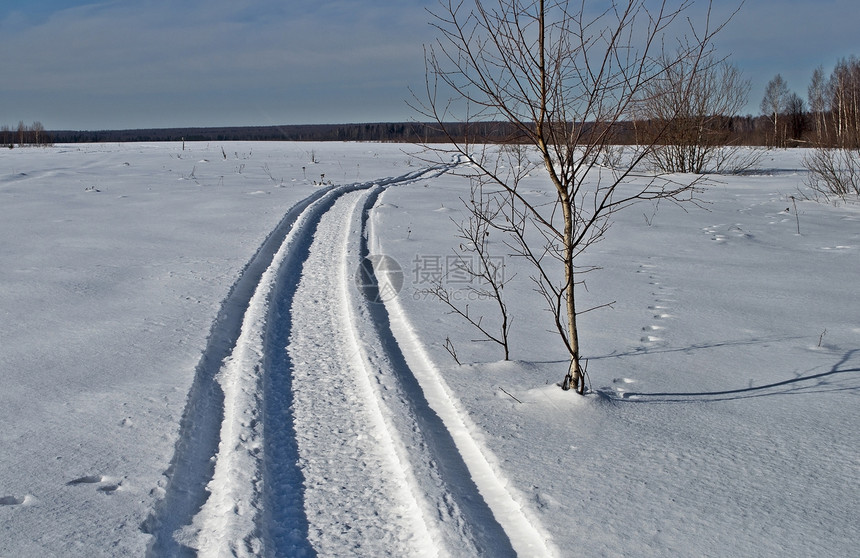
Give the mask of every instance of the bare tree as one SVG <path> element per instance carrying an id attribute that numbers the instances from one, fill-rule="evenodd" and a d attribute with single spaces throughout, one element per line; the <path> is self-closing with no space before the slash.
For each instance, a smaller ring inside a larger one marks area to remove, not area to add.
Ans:
<path id="1" fill-rule="evenodd" d="M 810 86 L 810 107 L 818 123 L 815 149 L 804 158 L 804 165 L 809 172 L 807 183 L 813 190 L 827 198 L 833 196 L 842 198 L 860 196 L 860 59 L 852 58 L 839 60 L 825 87 L 822 72 L 817 69 Z"/>
<path id="2" fill-rule="evenodd" d="M 773 126 L 773 145 L 778 146 L 784 145 L 785 133 L 785 129 L 781 121 L 780 116 L 786 112 L 789 95 L 789 90 L 787 84 L 779 73 L 766 85 L 765 93 L 761 102 L 761 111 L 771 122 Z"/>
<path id="3" fill-rule="evenodd" d="M 731 121 L 747 103 L 750 84 L 736 67 L 724 61 L 715 61 L 710 58 L 699 60 L 694 55 L 686 58 L 664 56 L 662 63 L 665 68 L 659 78 L 651 81 L 643 89 L 636 122 L 637 141 L 641 144 L 657 144 L 649 158 L 656 168 L 665 172 L 699 173 L 707 172 L 736 172 L 747 169 L 757 161 L 754 152 L 743 151 L 736 145 L 732 146 Z M 655 141 L 657 134 L 662 138 Z"/>
<path id="4" fill-rule="evenodd" d="M 45 143 L 45 129 L 42 123 L 38 121 L 34 121 L 30 128 L 31 132 L 32 142 L 35 145 L 40 145 Z"/>
<path id="5" fill-rule="evenodd" d="M 832 114 L 836 146 L 841 147 L 860 147 L 860 59 L 853 57 L 847 60 L 843 59 L 838 62 L 829 81 L 830 107 Z"/>
<path id="6" fill-rule="evenodd" d="M 850 197 L 860 197 L 860 148 L 841 147 L 818 147 L 804 157 L 803 163 L 809 172 L 806 182 L 810 188 L 828 200 L 831 196 L 844 199 Z"/>
<path id="7" fill-rule="evenodd" d="M 427 100 L 418 107 L 425 117 L 433 118 L 452 143 L 454 150 L 469 161 L 477 176 L 504 192 L 494 225 L 508 233 L 518 254 L 533 264 L 535 285 L 547 302 L 556 329 L 570 356 L 570 365 L 561 386 L 584 394 L 585 382 L 577 322 L 581 313 L 576 294 L 582 279 L 577 257 L 604 235 L 615 212 L 639 200 L 691 199 L 694 185 L 634 176 L 634 170 L 662 138 L 658 133 L 651 144 L 643 146 L 619 168 L 605 170 L 600 164 L 617 131 L 631 116 L 642 90 L 667 71 L 663 49 L 667 36 L 687 21 L 682 16 L 691 4 L 683 0 L 676 4 L 638 0 L 611 0 L 597 14 L 589 4 L 559 0 L 474 0 L 467 9 L 465 0 L 442 0 L 434 22 L 442 36 L 427 52 Z M 452 121 L 504 121 L 517 132 L 515 140 L 533 146 L 555 189 L 556 199 L 550 203 L 536 202 L 519 189 L 510 152 L 476 144 L 454 132 L 448 123 Z M 695 63 L 706 56 L 715 30 L 710 24 L 710 7 L 702 29 L 695 29 L 691 23 L 676 45 L 677 58 Z"/>
<path id="8" fill-rule="evenodd" d="M 447 305 L 453 313 L 463 318 L 483 335 L 483 340 L 497 343 L 503 350 L 505 360 L 510 360 L 510 348 L 509 337 L 512 320 L 504 298 L 504 287 L 514 278 L 505 274 L 505 257 L 491 254 L 490 239 L 491 233 L 498 229 L 493 222 L 501 208 L 492 194 L 485 195 L 483 182 L 474 179 L 468 200 L 463 200 L 468 212 L 467 219 L 455 223 L 457 227 L 457 237 L 461 240 L 459 248 L 455 250 L 454 271 L 466 275 L 465 288 L 466 300 L 460 300 L 446 285 L 447 277 L 443 276 L 436 281 L 425 291 Z M 494 301 L 498 314 L 497 328 L 484 323 L 484 316 L 471 311 L 468 299 Z M 451 340 L 446 339 L 446 348 L 459 364 Z"/>
<path id="9" fill-rule="evenodd" d="M 801 97 L 794 92 L 790 92 L 786 100 L 785 107 L 785 126 L 787 138 L 791 139 L 794 145 L 803 141 L 803 135 L 806 129 L 806 124 L 807 120 L 805 103 Z"/>
<path id="10" fill-rule="evenodd" d="M 826 116 L 829 109 L 829 102 L 827 92 L 827 84 L 825 79 L 823 67 L 820 66 L 814 70 L 808 90 L 808 107 L 814 123 L 816 143 L 823 144 L 828 133 Z"/>

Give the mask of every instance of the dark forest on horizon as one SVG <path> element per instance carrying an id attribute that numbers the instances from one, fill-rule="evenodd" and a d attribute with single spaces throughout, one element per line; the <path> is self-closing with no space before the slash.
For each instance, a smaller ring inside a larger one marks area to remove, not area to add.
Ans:
<path id="1" fill-rule="evenodd" d="M 292 125 L 268 126 L 197 127 L 102 130 L 47 130 L 37 122 L 32 125 L 19 124 L 16 130 L 4 126 L 0 131 L 0 145 L 49 145 L 55 143 L 151 142 L 210 141 L 320 141 L 419 143 L 444 143 L 452 139 L 443 132 L 438 124 L 418 122 Z M 447 123 L 445 127 L 458 141 L 465 138 L 474 143 L 518 143 L 520 135 L 512 124 L 504 122 Z M 721 124 L 730 133 L 729 143 L 739 145 L 770 145 L 771 139 L 767 133 L 773 125 L 765 116 L 726 117 Z M 616 123 L 612 134 L 614 143 L 620 145 L 637 143 L 633 122 Z M 807 143 L 802 136 L 786 142 L 789 147 Z"/>

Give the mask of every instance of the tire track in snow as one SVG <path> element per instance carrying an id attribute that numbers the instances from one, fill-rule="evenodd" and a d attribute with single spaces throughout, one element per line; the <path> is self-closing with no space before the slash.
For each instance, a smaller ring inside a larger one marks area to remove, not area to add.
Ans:
<path id="1" fill-rule="evenodd" d="M 142 525 L 140 530 L 154 536 L 147 551 L 147 556 L 195 556 L 195 550 L 174 537 L 183 527 L 188 526 L 207 498 L 206 485 L 211 480 L 214 469 L 213 457 L 217 451 L 220 430 L 224 417 L 224 394 L 215 377 L 235 347 L 241 331 L 244 315 L 265 271 L 270 267 L 277 252 L 301 215 L 313 204 L 331 193 L 335 188 L 328 188 L 314 193 L 293 206 L 257 250 L 229 291 L 210 330 L 206 346 L 197 365 L 194 378 L 180 424 L 180 432 L 172 460 L 165 474 L 168 480 L 161 501 Z"/>
<path id="2" fill-rule="evenodd" d="M 497 465 L 491 451 L 480 443 L 479 429 L 471 420 L 424 350 L 397 297 L 384 298 L 384 304 L 370 305 L 370 313 L 379 338 L 385 344 L 387 357 L 395 363 L 394 367 L 413 414 L 426 435 L 425 439 L 431 446 L 431 456 L 441 470 L 452 491 L 446 498 L 454 498 L 463 509 L 471 528 L 477 528 L 475 541 L 478 553 L 489 556 L 512 555 L 550 557 L 560 555 L 548 534 L 525 505 L 526 498 L 514 491 Z M 363 216 L 362 255 L 368 256 L 375 237 L 370 211 L 381 191 L 368 199 Z M 374 273 L 368 294 L 378 300 L 373 289 L 380 288 L 380 275 Z M 392 286 L 384 284 L 388 276 L 381 274 L 383 292 Z"/>
<path id="3" fill-rule="evenodd" d="M 265 423 L 270 426 L 265 435 L 265 484 L 262 520 L 266 554 L 274 556 L 298 556 L 358 554 L 363 555 L 408 555 L 407 549 L 426 547 L 426 528 L 417 516 L 417 504 L 405 485 L 409 473 L 395 460 L 391 435 L 384 427 L 384 421 L 350 334 L 350 317 L 346 309 L 347 292 L 359 260 L 348 261 L 348 238 L 360 235 L 360 223 L 353 217 L 358 200 L 349 201 L 353 191 L 407 183 L 445 173 L 449 166 L 439 166 L 384 180 L 346 187 L 306 229 L 291 255 L 283 261 L 270 307 L 265 354 Z M 380 455 L 377 446 L 387 448 Z M 365 482 L 358 480 L 363 470 Z"/>
<path id="4" fill-rule="evenodd" d="M 439 416 L 430 405 L 417 376 L 411 372 L 380 307 L 356 295 L 351 273 L 368 250 L 362 232 L 369 211 L 383 188 L 446 172 L 444 165 L 373 183 L 340 186 L 316 193 L 291 210 L 251 262 L 223 304 L 198 369 L 183 421 L 164 499 L 143 527 L 153 535 L 150 555 L 302 555 L 357 553 L 363 555 L 510 555 L 516 550 L 536 556 L 536 546 L 522 543 L 524 524 L 499 517 L 498 496 L 487 499 L 486 481 L 475 478 L 476 468 L 460 455 L 463 431 L 448 432 L 450 421 Z"/>
<path id="5" fill-rule="evenodd" d="M 348 238 L 361 233 L 355 216 L 366 191 L 343 195 L 319 222 L 309 254 L 303 265 L 301 280 L 292 300 L 290 316 L 293 325 L 286 348 L 292 371 L 293 411 L 299 462 L 304 479 L 303 495 L 309 529 L 308 537 L 315 551 L 324 556 L 343 556 L 357 553 L 366 556 L 411 556 L 434 546 L 410 483 L 408 470 L 398 459 L 394 439 L 376 397 L 352 328 L 348 299 L 352 267 L 348 247 Z M 291 554 L 293 549 L 282 546 L 272 554 Z"/>
<path id="6" fill-rule="evenodd" d="M 424 513 L 433 527 L 437 555 L 510 557 L 515 554 L 510 538 L 494 516 L 493 512 L 483 497 L 444 422 L 425 396 L 425 389 L 407 362 L 398 340 L 392 331 L 386 306 L 378 301 L 389 299 L 379 293 L 393 293 L 392 286 L 381 283 L 374 269 L 362 274 L 361 292 L 352 303 L 354 316 L 351 322 L 357 338 L 361 339 L 361 348 L 367 367 L 374 371 L 380 397 L 389 411 L 389 426 L 401 441 L 400 460 L 412 471 L 413 487 L 424 507 Z M 365 262 L 370 253 L 368 245 L 370 233 L 368 226 L 371 211 L 383 189 L 375 189 L 366 199 L 361 216 L 362 234 L 357 244 L 361 262 Z"/>
<path id="7" fill-rule="evenodd" d="M 417 180 L 429 174 L 446 172 L 445 165 L 375 182 L 331 187 L 315 192 L 289 210 L 253 256 L 229 291 L 210 330 L 206 346 L 198 363 L 181 422 L 179 435 L 173 457 L 165 474 L 167 481 L 164 487 L 156 488 L 164 493 L 153 511 L 140 527 L 142 531 L 153 536 L 147 548 L 147 556 L 196 556 L 200 545 L 199 528 L 192 522 L 210 497 L 209 485 L 212 481 L 225 418 L 225 399 L 223 387 L 216 378 L 237 350 L 243 329 L 251 326 L 247 317 L 254 296 L 260 294 L 264 301 L 271 288 L 272 279 L 263 280 L 264 273 L 274 274 L 280 267 L 284 270 L 277 286 L 290 291 L 289 271 L 298 265 L 310 242 L 310 231 L 322 214 L 345 192 L 368 188 L 377 183 L 382 185 Z M 272 263 L 280 251 L 288 265 L 276 265 Z M 278 397 L 271 397 L 272 413 L 277 407 Z M 282 329 L 290 326 L 287 318 L 283 322 L 275 321 Z"/>

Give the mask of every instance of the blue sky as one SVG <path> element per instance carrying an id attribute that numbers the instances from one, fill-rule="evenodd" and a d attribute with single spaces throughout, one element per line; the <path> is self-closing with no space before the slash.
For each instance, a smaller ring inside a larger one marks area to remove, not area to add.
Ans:
<path id="1" fill-rule="evenodd" d="M 410 120 L 417 116 L 406 104 L 409 86 L 420 88 L 424 82 L 423 47 L 435 37 L 424 8 L 436 5 L 436 0 L 70 0 L 3 0 L 0 4 L 0 35 L 3 39 L 0 91 L 0 124 L 40 121 L 49 129 L 91 129 L 196 126 L 267 125 L 299 123 L 333 123 Z M 747 0 L 741 12 L 717 40 L 717 47 L 740 67 L 753 86 L 747 111 L 756 115 L 766 82 L 780 72 L 793 90 L 803 98 L 814 67 L 822 64 L 829 73 L 837 58 L 860 54 L 860 5 L 854 0 Z M 716 0 L 716 17 L 727 14 L 733 2 Z"/>

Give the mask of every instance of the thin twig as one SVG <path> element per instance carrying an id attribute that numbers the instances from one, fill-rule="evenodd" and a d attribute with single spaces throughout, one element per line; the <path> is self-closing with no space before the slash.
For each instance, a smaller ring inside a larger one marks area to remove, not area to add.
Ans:
<path id="1" fill-rule="evenodd" d="M 794 212 L 796 217 L 797 225 L 797 234 L 799 235 L 801 234 L 800 230 L 799 215 L 797 211 L 796 201 L 794 196 L 793 195 L 789 197 L 792 201 L 794 208 Z"/>
<path id="2" fill-rule="evenodd" d="M 499 389 L 504 393 L 510 397 L 517 402 L 521 404 L 524 403 L 518 399 L 510 393 L 500 386 L 499 385 Z"/>

